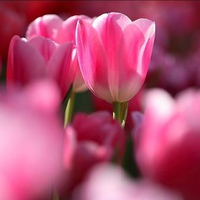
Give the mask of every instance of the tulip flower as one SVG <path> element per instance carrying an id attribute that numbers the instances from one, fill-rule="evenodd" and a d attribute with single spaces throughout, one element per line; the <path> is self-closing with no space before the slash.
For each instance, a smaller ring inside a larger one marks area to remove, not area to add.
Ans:
<path id="1" fill-rule="evenodd" d="M 26 38 L 29 40 L 33 38 L 38 36 L 42 36 L 46 38 L 49 38 L 55 41 L 56 41 L 58 31 L 62 26 L 63 21 L 58 15 L 52 14 L 48 14 L 37 18 L 28 25 L 26 33 Z"/>
<path id="2" fill-rule="evenodd" d="M 120 13 L 108 13 L 95 18 L 92 24 L 80 20 L 77 29 L 76 39 L 78 58 L 79 59 L 82 73 L 87 85 L 92 92 L 101 98 L 109 102 L 125 102 L 132 98 L 140 89 L 144 81 L 148 69 L 154 41 L 155 31 L 155 23 L 147 19 L 139 19 L 133 22 L 126 16 Z"/>
<path id="3" fill-rule="evenodd" d="M 88 87 L 95 95 L 104 100 L 111 103 L 116 102 L 127 102 L 139 91 L 143 84 L 147 73 L 152 52 L 155 35 L 155 23 L 148 19 L 139 19 L 132 21 L 126 16 L 124 14 L 111 12 L 107 14 L 103 14 L 96 18 L 94 20 L 92 24 L 82 20 L 80 20 L 77 27 L 76 36 L 77 53 L 82 74 L 85 81 Z"/>
<path id="4" fill-rule="evenodd" d="M 71 123 L 66 126 L 65 141 L 64 164 L 65 168 L 69 175 L 69 177 L 66 184 L 63 184 L 63 188 L 62 191 L 64 191 L 65 195 L 71 193 L 76 185 L 84 180 L 84 178 L 92 166 L 98 163 L 112 160 L 118 163 L 120 163 L 123 157 L 125 149 L 125 134 L 118 121 L 114 120 L 109 112 L 105 111 L 100 111 L 89 115 L 82 113 L 77 113 L 74 117 Z"/>
<path id="5" fill-rule="evenodd" d="M 37 197 L 43 197 L 43 199 L 49 198 L 53 189 L 59 185 L 62 174 L 63 143 L 64 137 L 61 121 L 53 110 L 49 111 L 46 106 L 38 105 L 37 102 L 30 98 L 29 94 L 36 95 L 38 94 L 37 87 L 28 87 L 24 90 L 17 90 L 7 93 L 1 89 L 0 94 L 0 125 L 1 129 L 0 134 L 0 199 L 5 200 L 20 200 L 37 199 Z M 41 99 L 49 98 L 51 103 L 56 101 L 57 97 L 53 98 L 56 93 L 58 88 L 52 82 L 46 83 L 41 82 L 36 84 L 41 86 L 40 91 L 44 88 L 44 93 L 41 92 Z M 52 93 L 47 93 L 45 92 L 47 88 L 52 90 Z"/>
<path id="6" fill-rule="evenodd" d="M 37 18 L 29 24 L 29 25 L 26 32 L 26 38 L 29 40 L 37 36 L 45 36 L 43 37 L 49 38 L 60 44 L 63 44 L 70 41 L 74 43 L 75 39 L 75 33 L 77 22 L 81 19 L 89 22 L 90 23 L 92 22 L 92 18 L 89 17 L 84 15 L 74 15 L 70 17 L 65 20 L 61 19 L 58 15 L 52 14 L 47 14 L 45 15 Z M 75 77 L 73 83 L 72 89 L 66 109 L 65 114 L 65 125 L 69 122 L 70 122 L 73 110 L 74 99 L 75 97 L 75 93 L 79 92 L 83 92 L 87 90 L 87 87 L 80 71 L 79 63 L 77 59 L 77 56 L 75 56 L 74 64 L 76 67 Z"/>
<path id="7" fill-rule="evenodd" d="M 60 44 L 62 44 L 70 41 L 74 43 L 75 39 L 74 40 L 75 36 L 76 25 L 79 19 L 86 20 L 84 21 L 92 22 L 92 18 L 89 17 L 84 15 L 74 15 L 64 20 L 57 15 L 53 14 L 47 14 L 37 18 L 29 24 L 29 25 L 26 32 L 26 38 L 29 40 L 37 36 L 42 36 L 48 38 L 49 38 Z M 81 74 L 79 67 L 78 61 L 76 60 L 77 69 L 75 78 L 73 84 L 73 91 L 76 92 L 82 92 L 86 90 L 87 88 Z"/>
<path id="8" fill-rule="evenodd" d="M 199 119 L 200 111 L 200 90 L 189 89 L 182 92 L 174 99 L 165 91 L 161 89 L 153 89 L 148 91 L 144 99 L 145 110 L 140 125 L 137 125 L 137 129 L 134 133 L 135 153 L 136 161 L 143 176 L 160 183 L 179 192 L 184 195 L 184 199 L 188 200 L 192 199 L 195 200 L 200 199 L 200 181 L 198 177 L 200 176 L 200 123 Z"/>
<path id="9" fill-rule="evenodd" d="M 48 78 L 53 79 L 57 83 L 60 88 L 63 97 L 65 96 L 70 87 L 70 86 L 74 79 L 76 67 L 74 64 L 75 56 L 75 50 L 72 43 L 68 42 L 64 44 L 60 45 L 49 39 L 39 36 L 33 38 L 29 40 L 24 39 L 14 35 L 10 43 L 8 58 L 7 69 L 7 82 L 8 88 L 12 88 L 16 85 L 20 86 L 20 87 L 35 80 L 40 79 Z"/>

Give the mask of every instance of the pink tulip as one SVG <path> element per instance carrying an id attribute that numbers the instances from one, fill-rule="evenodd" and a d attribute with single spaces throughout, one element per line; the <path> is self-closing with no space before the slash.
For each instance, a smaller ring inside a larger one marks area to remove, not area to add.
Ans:
<path id="1" fill-rule="evenodd" d="M 30 93 L 37 95 L 36 87 L 31 87 L 22 92 L 22 90 L 13 92 L 5 93 L 5 91 L 0 90 L 0 125 L 1 129 L 0 134 L 0 199 L 5 200 L 27 200 L 34 199 L 38 197 L 49 198 L 54 188 L 58 186 L 62 173 L 63 141 L 64 137 L 61 121 L 56 115 L 55 112 L 50 112 L 45 109 L 41 110 L 41 105 L 37 106 L 34 101 L 29 98 L 27 94 Z M 40 99 L 49 98 L 51 103 L 55 102 L 53 95 L 55 94 L 56 88 L 51 82 L 48 86 L 52 88 L 52 93 L 45 93 L 47 87 L 47 82 L 44 83 L 46 87 L 44 87 L 42 82 L 37 84 L 41 86 L 45 90 L 43 96 L 42 94 Z"/>
<path id="2" fill-rule="evenodd" d="M 155 23 L 147 19 L 140 19 L 132 21 L 126 16 L 120 13 L 113 13 L 103 14 L 95 19 L 92 24 L 85 22 L 87 21 L 80 20 L 77 27 L 76 38 L 77 52 L 82 74 L 85 81 L 89 89 L 100 98 L 109 102 L 124 102 L 130 100 L 140 89 L 145 79 L 149 65 L 150 59 L 152 52 L 155 34 Z"/>
<path id="3" fill-rule="evenodd" d="M 34 21 L 29 24 L 26 34 L 26 38 L 29 40 L 37 36 L 43 36 L 47 38 L 49 38 L 60 44 L 63 44 L 70 41 L 74 43 L 75 33 L 77 22 L 81 19 L 87 21 L 91 23 L 92 22 L 92 18 L 87 17 L 89 16 L 81 15 L 75 15 L 70 17 L 65 20 L 61 19 L 58 15 L 52 14 L 48 14 L 41 17 L 36 18 Z M 79 66 L 78 60 L 76 60 L 76 75 L 73 84 L 73 91 L 76 92 L 82 92 L 86 90 L 87 88 L 81 74 Z"/>
<path id="4" fill-rule="evenodd" d="M 118 121 L 114 120 L 109 112 L 102 111 L 87 115 L 82 113 L 76 114 L 71 124 L 67 126 L 66 130 L 65 149 L 65 154 L 64 158 L 65 168 L 69 175 L 69 179 L 67 179 L 67 183 L 63 185 L 65 193 L 71 193 L 75 186 L 82 181 L 91 167 L 100 162 L 114 160 L 119 163 L 123 157 L 125 148 L 125 134 Z"/>
<path id="5" fill-rule="evenodd" d="M 80 200 L 125 200 L 123 199 L 130 200 L 183 200 L 183 198 L 177 193 L 161 186 L 153 182 L 143 179 L 138 180 L 134 180 L 127 176 L 124 171 L 120 168 L 116 166 L 107 163 L 105 164 L 99 164 L 93 167 L 88 174 L 85 180 L 80 186 L 73 194 L 73 200 L 79 199 Z"/>
<path id="6" fill-rule="evenodd" d="M 56 41 L 58 31 L 62 26 L 63 21 L 58 15 L 52 14 L 48 14 L 37 18 L 29 24 L 26 33 L 26 38 L 29 40 L 37 36 L 43 36 L 43 37 L 52 39 L 52 40 Z"/>
<path id="7" fill-rule="evenodd" d="M 65 96 L 70 87 L 70 86 L 74 79 L 76 67 L 74 64 L 75 58 L 75 50 L 72 43 L 69 42 L 64 44 L 60 45 L 49 39 L 39 36 L 33 38 L 27 41 L 26 39 L 14 36 L 10 43 L 8 58 L 7 71 L 7 84 L 9 89 L 16 85 L 21 86 L 25 85 L 37 79 L 50 78 L 56 81 L 60 88 L 63 97 Z"/>
<path id="8" fill-rule="evenodd" d="M 136 161 L 143 175 L 151 179 L 180 192 L 183 194 L 186 200 L 196 200 L 200 199 L 200 181 L 198 177 L 200 176 L 200 123 L 199 119 L 200 111 L 200 91 L 191 89 L 183 92 L 177 96 L 175 100 L 166 92 L 160 89 L 155 89 L 148 92 L 144 102 L 145 106 L 145 110 L 141 126 L 138 125 L 134 137 L 136 156 Z"/>

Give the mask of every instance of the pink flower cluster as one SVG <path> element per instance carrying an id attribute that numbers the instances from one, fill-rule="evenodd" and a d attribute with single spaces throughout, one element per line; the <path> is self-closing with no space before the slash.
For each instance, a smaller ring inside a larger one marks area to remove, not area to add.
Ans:
<path id="1" fill-rule="evenodd" d="M 186 87 L 187 74 L 177 66 L 172 70 L 180 72 L 180 78 L 176 77 L 177 73 L 169 77 L 169 81 L 179 82 L 175 91 L 167 91 L 163 89 L 168 87 L 164 81 L 171 71 L 172 63 L 176 63 L 171 56 L 164 53 L 167 47 L 166 41 L 170 41 L 169 36 L 162 35 L 164 27 L 175 36 L 192 25 L 188 24 L 182 25 L 174 32 L 174 23 L 168 26 L 168 21 L 158 20 L 159 11 L 152 14 L 157 21 L 156 23 L 148 17 L 133 20 L 126 15 L 119 12 L 109 12 L 92 17 L 88 15 L 73 15 L 65 17 L 55 14 L 47 14 L 39 16 L 30 22 L 23 37 L 19 34 L 13 34 L 10 40 L 6 63 L 0 61 L 0 73 L 6 64 L 5 85 L 1 84 L 0 93 L 0 199 L 5 200 L 110 200 L 200 200 L 200 136 L 200 124 L 199 120 L 200 110 L 200 90 L 191 87 L 177 94 L 177 89 Z M 93 108 L 92 112 L 85 113 L 74 109 L 74 103 L 80 107 L 84 100 L 78 96 L 86 93 L 90 95 Z M 155 49 L 154 44 L 158 21 L 159 27 L 158 42 Z M 150 80 L 154 84 L 160 83 L 164 88 L 150 88 Z M 157 71 L 163 73 L 164 80 L 155 79 Z M 160 69 L 157 65 L 163 61 L 169 68 Z M 154 3 L 155 7 L 148 7 L 155 11 L 159 3 Z M 144 8 L 137 12 L 144 13 L 146 9 Z M 176 15 L 175 20 L 179 19 Z"/>

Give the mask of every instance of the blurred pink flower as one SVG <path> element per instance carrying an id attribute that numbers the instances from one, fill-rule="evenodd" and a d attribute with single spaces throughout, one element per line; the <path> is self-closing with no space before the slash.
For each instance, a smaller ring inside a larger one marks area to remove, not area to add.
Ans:
<path id="1" fill-rule="evenodd" d="M 78 58 L 83 77 L 89 89 L 100 98 L 109 102 L 124 102 L 130 100 L 140 89 L 145 79 L 149 64 L 153 46 L 155 34 L 155 23 L 147 19 L 140 19 L 132 21 L 126 16 L 120 13 L 113 13 L 103 14 L 96 18 L 94 20 L 92 24 L 88 23 L 85 21 L 80 20 L 77 27 L 76 40 Z"/>
<path id="2" fill-rule="evenodd" d="M 127 176 L 123 170 L 117 166 L 106 163 L 107 164 L 99 164 L 93 167 L 90 171 L 84 182 L 76 189 L 73 195 L 73 199 L 86 200 L 125 200 L 123 199 L 130 200 L 171 200 L 183 200 L 181 196 L 175 192 L 165 188 L 161 186 L 150 181 L 141 179 L 139 180 L 134 180 Z"/>
<path id="3" fill-rule="evenodd" d="M 9 89 L 16 85 L 22 86 L 34 80 L 47 77 L 55 80 L 59 86 L 63 97 L 65 96 L 70 87 L 70 86 L 74 79 L 76 67 L 74 64 L 75 50 L 72 43 L 68 42 L 64 44 L 60 45 L 49 39 L 39 36 L 35 37 L 28 41 L 24 38 L 21 38 L 17 36 L 14 36 L 10 43 L 8 59 L 7 68 L 7 84 Z"/>
<path id="4" fill-rule="evenodd" d="M 64 159 L 65 167 L 69 174 L 69 177 L 66 184 L 64 184 L 64 191 L 69 193 L 73 190 L 76 185 L 82 181 L 92 166 L 96 164 L 96 163 L 114 160 L 117 162 L 121 162 L 124 154 L 125 148 L 125 134 L 118 121 L 114 120 L 109 112 L 101 111 L 89 115 L 81 113 L 76 114 L 71 124 L 67 126 L 66 130 L 65 149 L 65 155 Z"/>
<path id="5" fill-rule="evenodd" d="M 74 43 L 75 39 L 75 33 L 77 22 L 81 19 L 87 21 L 91 23 L 93 19 L 88 17 L 89 16 L 81 15 L 74 15 L 64 20 L 60 17 L 58 15 L 52 14 L 48 14 L 37 18 L 29 24 L 29 25 L 26 32 L 26 38 L 29 40 L 37 36 L 43 36 L 47 38 L 49 38 L 60 44 L 63 44 L 70 41 Z M 73 90 L 76 92 L 82 92 L 86 90 L 87 88 L 81 74 L 79 66 L 78 60 L 76 60 L 76 75 L 73 84 Z"/>
<path id="6" fill-rule="evenodd" d="M 136 161 L 143 175 L 146 177 L 159 182 L 182 193 L 187 200 L 191 199 L 196 200 L 200 198 L 200 181 L 198 177 L 200 174 L 200 145 L 199 147 L 200 139 L 200 125 L 199 121 L 200 109 L 200 91 L 192 89 L 185 90 L 177 96 L 175 100 L 165 91 L 160 89 L 151 89 L 146 95 L 144 99 L 145 111 L 140 127 L 137 126 L 137 130 L 134 134 Z"/>
<path id="7" fill-rule="evenodd" d="M 0 199 L 7 200 L 29 200 L 38 197 L 48 197 L 51 195 L 53 188 L 60 184 L 60 179 L 62 175 L 63 147 L 64 136 L 61 121 L 57 115 L 52 109 L 51 113 L 47 108 L 41 109 L 43 106 L 37 104 L 33 99 L 30 99 L 28 94 L 37 95 L 38 93 L 36 87 L 27 87 L 25 91 L 19 90 L 7 93 L 1 89 L 0 98 L 0 125 L 1 129 L 0 134 Z M 47 86 L 47 82 L 44 83 L 45 87 L 41 81 L 38 85 L 45 89 L 44 94 L 41 93 L 41 99 L 48 98 L 48 96 L 51 104 L 56 101 L 52 95 L 56 93 L 58 88 L 51 83 L 48 86 L 52 89 L 52 93 L 46 93 Z"/>

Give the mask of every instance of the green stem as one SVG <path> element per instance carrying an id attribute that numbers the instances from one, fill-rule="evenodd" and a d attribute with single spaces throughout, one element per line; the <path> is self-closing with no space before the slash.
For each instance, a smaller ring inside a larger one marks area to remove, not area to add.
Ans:
<path id="1" fill-rule="evenodd" d="M 127 116 L 128 108 L 128 101 L 124 102 L 113 102 L 113 118 L 119 121 L 122 127 L 126 126 L 125 125 L 126 120 Z"/>
<path id="2" fill-rule="evenodd" d="M 65 116 L 64 123 L 64 127 L 66 127 L 66 126 L 71 120 L 73 112 L 74 104 L 75 97 L 75 93 L 72 91 L 71 91 L 69 99 L 65 110 Z"/>

